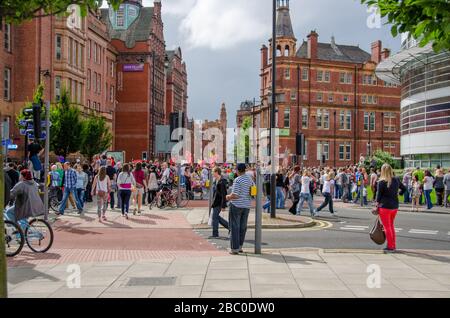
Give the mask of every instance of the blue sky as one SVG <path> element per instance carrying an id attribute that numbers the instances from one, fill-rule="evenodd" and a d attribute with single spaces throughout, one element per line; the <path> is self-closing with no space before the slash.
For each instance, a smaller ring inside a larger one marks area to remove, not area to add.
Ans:
<path id="1" fill-rule="evenodd" d="M 260 47 L 266 44 L 271 35 L 271 17 L 272 1 L 268 0 L 162 0 L 163 19 L 165 26 L 165 37 L 167 48 L 172 49 L 177 46 L 181 46 L 188 70 L 189 89 L 188 116 L 197 119 L 216 119 L 219 115 L 221 102 L 226 102 L 230 127 L 234 127 L 236 112 L 241 102 L 247 99 L 259 98 Z M 295 34 L 300 43 L 312 29 L 318 32 L 320 42 L 330 42 L 331 36 L 335 36 L 336 44 L 358 45 L 370 53 L 370 46 L 373 41 L 381 39 L 384 47 L 391 48 L 394 54 L 400 48 L 400 37 L 394 38 L 390 35 L 389 27 L 382 24 L 380 28 L 369 28 L 366 23 L 371 14 L 358 0 L 290 0 L 292 22 Z M 153 6 L 153 0 L 144 0 L 144 6 Z"/>

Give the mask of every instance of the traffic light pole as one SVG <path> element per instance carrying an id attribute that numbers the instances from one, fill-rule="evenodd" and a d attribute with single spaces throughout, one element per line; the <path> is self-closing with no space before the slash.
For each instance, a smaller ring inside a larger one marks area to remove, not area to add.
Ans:
<path id="1" fill-rule="evenodd" d="M 45 149 L 44 182 L 44 202 L 45 220 L 48 220 L 49 206 L 48 207 L 49 199 L 48 201 L 49 193 L 48 184 L 47 182 L 49 170 L 49 161 L 50 139 L 50 102 L 46 102 L 46 130 Z"/>
<path id="2" fill-rule="evenodd" d="M 177 205 L 178 209 L 180 207 L 181 199 L 181 162 L 178 162 L 177 167 L 178 165 L 178 170 L 177 168 L 178 174 L 178 190 L 177 201 Z M 182 134 L 182 113 L 180 110 L 178 113 L 178 125 L 179 131 L 178 138 L 178 142 L 181 142 Z"/>
<path id="3" fill-rule="evenodd" d="M 0 298 L 7 298 L 7 271 L 6 252 L 5 239 L 4 220 L 2 215 L 0 218 L 0 260 Z M 5 204 L 4 199 L 4 191 L 6 191 L 5 187 L 4 178 L 4 170 L 1 166 L 0 173 L 0 206 L 3 211 L 3 209 Z M 0 145 L 0 154 L 1 162 L 3 162 L 3 151 L 1 143 Z"/>
<path id="4" fill-rule="evenodd" d="M 270 149 L 271 153 L 271 169 L 270 204 L 271 202 L 270 209 L 271 218 L 276 218 L 276 189 L 275 160 L 275 121 L 276 93 L 276 12 L 277 8 L 276 4 L 276 0 L 273 0 L 273 24 L 272 47 L 272 103 L 271 107 L 270 140 L 271 145 Z"/>

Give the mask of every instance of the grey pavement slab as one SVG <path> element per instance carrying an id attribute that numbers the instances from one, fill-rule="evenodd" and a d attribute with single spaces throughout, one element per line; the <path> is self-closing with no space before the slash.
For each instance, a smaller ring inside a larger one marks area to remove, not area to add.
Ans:
<path id="1" fill-rule="evenodd" d="M 250 283 L 248 279 L 238 280 L 232 280 L 229 279 L 225 280 L 206 280 L 202 290 L 206 292 L 213 291 L 219 292 L 220 291 L 224 292 L 245 291 L 250 291 Z"/>
<path id="2" fill-rule="evenodd" d="M 212 280 L 229 279 L 233 280 L 248 279 L 249 275 L 249 274 L 247 269 L 231 269 L 223 270 L 209 269 L 206 278 L 208 280 Z"/>
<path id="3" fill-rule="evenodd" d="M 398 288 L 394 286 L 390 285 L 382 284 L 380 288 L 368 288 L 367 285 L 363 285 L 357 284 L 358 285 L 349 284 L 348 287 L 351 291 L 353 293 L 359 298 L 405 298 L 408 296 Z"/>
<path id="4" fill-rule="evenodd" d="M 301 279 L 295 278 L 302 292 L 305 291 L 347 291 L 348 289 L 347 287 L 341 280 L 333 278 L 311 279 Z"/>
<path id="5" fill-rule="evenodd" d="M 201 286 L 160 286 L 156 287 L 152 293 L 151 292 L 150 298 L 199 298 L 202 290 Z"/>
<path id="6" fill-rule="evenodd" d="M 412 290 L 419 291 L 442 291 L 446 292 L 450 291 L 446 286 L 438 283 L 438 282 L 428 279 L 418 279 L 392 278 L 388 280 L 398 288 L 404 291 L 414 291 Z"/>
<path id="7" fill-rule="evenodd" d="M 303 295 L 297 285 L 277 285 L 272 284 L 268 285 L 252 285 L 252 297 L 257 298 L 302 298 Z"/>
<path id="8" fill-rule="evenodd" d="M 434 291 L 404 291 L 404 292 L 408 297 L 413 298 L 450 298 L 450 292 Z"/>
<path id="9" fill-rule="evenodd" d="M 291 273 L 287 274 L 251 274 L 250 276 L 250 280 L 252 285 L 294 285 L 296 284 Z"/>
<path id="10" fill-rule="evenodd" d="M 331 298 L 335 299 L 344 298 L 356 298 L 356 297 L 352 292 L 348 290 L 344 291 L 343 290 L 335 291 L 321 291 L 307 290 L 303 290 L 302 293 L 303 294 L 305 298 Z"/>
<path id="11" fill-rule="evenodd" d="M 204 274 L 202 275 L 183 275 L 178 277 L 176 281 L 176 285 L 185 286 L 203 286 L 205 280 L 205 276 Z"/>
<path id="12" fill-rule="evenodd" d="M 59 289 L 54 293 L 49 296 L 49 298 L 98 298 L 103 292 L 106 288 L 107 287 L 92 287 L 72 288 L 63 287 Z"/>
<path id="13" fill-rule="evenodd" d="M 302 279 L 321 279 L 338 278 L 337 274 L 330 269 L 328 268 L 324 268 L 326 269 L 292 269 L 292 273 L 295 278 Z"/>
<path id="14" fill-rule="evenodd" d="M 249 291 L 245 291 L 225 292 L 211 292 L 213 291 L 207 292 L 203 291 L 201 295 L 201 298 L 210 298 L 217 299 L 215 298 L 228 299 L 251 298 L 251 292 Z"/>
<path id="15" fill-rule="evenodd" d="M 249 266 L 249 272 L 252 274 L 274 274 L 278 273 L 279 274 L 283 274 L 283 273 L 287 274 L 291 272 L 290 268 L 285 264 L 274 264 L 270 265 L 260 264 L 254 264 Z"/>

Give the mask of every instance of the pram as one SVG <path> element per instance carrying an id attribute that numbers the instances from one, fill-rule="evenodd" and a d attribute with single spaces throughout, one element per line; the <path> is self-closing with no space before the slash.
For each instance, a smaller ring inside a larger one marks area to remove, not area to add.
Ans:
<path id="1" fill-rule="evenodd" d="M 192 187 L 191 185 L 193 196 L 194 194 L 194 200 L 195 198 L 197 193 L 200 193 L 200 200 L 203 200 L 203 186 L 204 186 L 202 182 L 198 180 L 193 180 L 192 183 Z"/>

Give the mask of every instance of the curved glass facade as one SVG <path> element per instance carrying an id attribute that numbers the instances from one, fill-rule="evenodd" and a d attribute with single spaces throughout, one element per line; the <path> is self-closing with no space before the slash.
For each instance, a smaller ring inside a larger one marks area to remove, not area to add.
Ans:
<path id="1" fill-rule="evenodd" d="M 419 166 L 424 168 L 433 167 L 439 165 L 449 168 L 450 164 L 450 52 L 446 51 L 439 53 L 428 53 L 416 57 L 400 68 L 400 80 L 402 87 L 401 128 L 401 153 L 409 167 Z"/>

